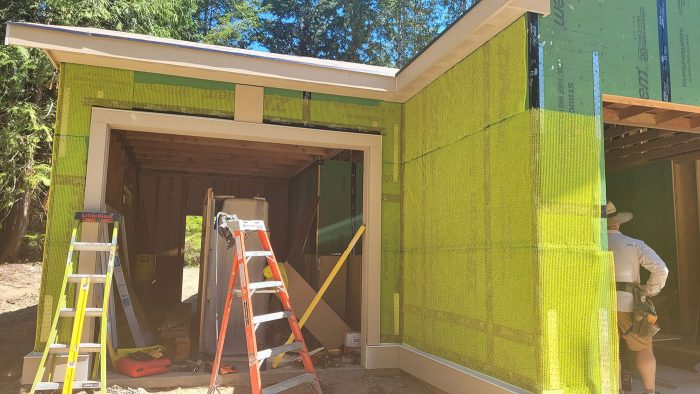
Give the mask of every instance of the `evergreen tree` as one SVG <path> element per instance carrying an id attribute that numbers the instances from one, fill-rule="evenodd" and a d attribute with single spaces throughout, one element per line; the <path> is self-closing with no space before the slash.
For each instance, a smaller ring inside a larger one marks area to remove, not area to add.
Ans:
<path id="1" fill-rule="evenodd" d="M 12 46 L 0 46 L 0 73 L 3 81 L 0 85 L 0 263 L 14 257 L 25 235 L 31 217 L 29 213 L 41 211 L 49 180 L 52 132 L 56 97 L 56 72 L 41 51 Z M 190 40 L 198 39 L 197 25 L 195 21 L 196 5 L 195 0 L 171 0 L 167 1 L 135 0 L 14 0 L 0 5 L 0 26 L 9 21 L 18 21 L 102 28 Z M 0 42 L 4 41 L 5 29 L 0 29 Z"/>

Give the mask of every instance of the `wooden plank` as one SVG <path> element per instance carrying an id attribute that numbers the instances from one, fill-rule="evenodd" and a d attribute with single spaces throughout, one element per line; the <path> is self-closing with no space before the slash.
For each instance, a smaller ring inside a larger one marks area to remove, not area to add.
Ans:
<path id="1" fill-rule="evenodd" d="M 664 159 L 673 159 L 677 156 L 700 150 L 700 140 L 695 140 L 695 141 L 662 149 L 658 149 L 642 154 L 615 160 L 611 160 L 605 164 L 609 164 L 609 169 L 616 171 L 626 168 L 629 168 L 654 161 Z"/>
<path id="2" fill-rule="evenodd" d="M 695 161 L 696 188 L 696 195 L 698 215 L 697 217 L 698 221 L 698 225 L 700 228 L 700 156 Z M 698 306 L 696 308 L 696 317 L 693 335 L 692 339 L 695 344 L 698 345 L 698 341 L 700 341 L 700 303 L 696 298 L 696 302 L 698 302 Z M 698 266 L 696 259 L 695 269 L 700 269 Z"/>
<path id="3" fill-rule="evenodd" d="M 615 104 L 642 106 L 653 108 L 700 114 L 700 106 L 695 106 L 662 101 L 629 97 L 606 94 L 602 94 L 602 98 L 604 105 Z"/>
<path id="4" fill-rule="evenodd" d="M 613 138 L 618 137 L 631 132 L 631 131 L 640 129 L 639 127 L 605 124 L 605 138 Z"/>
<path id="5" fill-rule="evenodd" d="M 175 143 L 158 143 L 150 141 L 144 141 L 134 140 L 128 143 L 135 151 L 148 152 L 154 151 L 163 152 L 177 152 L 186 153 L 195 151 L 210 154 L 227 156 L 237 154 L 252 155 L 260 157 L 264 157 L 274 155 L 287 159 L 308 161 L 309 160 L 315 159 L 319 156 L 303 152 L 279 152 L 262 149 L 248 148 L 232 148 L 224 146 L 198 146 L 189 144 Z"/>
<path id="6" fill-rule="evenodd" d="M 310 159 L 306 160 L 298 159 L 287 159 L 280 155 L 269 155 L 261 156 L 257 155 L 231 154 L 223 154 L 206 152 L 202 152 L 198 150 L 192 151 L 182 151 L 178 152 L 172 151 L 153 149 L 155 150 L 147 150 L 142 148 L 135 152 L 135 160 L 148 159 L 166 159 L 178 161 L 183 160 L 201 159 L 224 160 L 231 162 L 244 162 L 250 164 L 267 163 L 288 164 L 286 165 L 303 166 L 313 161 Z"/>
<path id="7" fill-rule="evenodd" d="M 186 166 L 195 168 L 210 168 L 217 169 L 234 168 L 238 170 L 249 170 L 254 172 L 258 170 L 279 170 L 288 173 L 295 171 L 299 166 L 294 165 L 270 163 L 251 164 L 244 162 L 224 161 L 208 159 L 184 159 L 179 161 L 166 159 L 143 159 L 139 161 L 142 166 L 155 165 L 167 165 Z"/>
<path id="8" fill-rule="evenodd" d="M 215 180 L 233 182 L 240 180 L 266 180 L 285 181 L 287 178 L 279 178 L 264 176 L 248 176 L 224 174 L 207 174 L 173 171 L 164 170 L 142 169 L 139 174 L 159 175 L 172 177 L 176 177 L 184 179 L 200 179 Z"/>
<path id="9" fill-rule="evenodd" d="M 204 345 L 202 332 L 204 328 L 204 319 L 205 301 L 207 297 L 207 290 L 204 284 L 208 281 L 206 276 L 209 250 L 208 246 L 212 236 L 211 231 L 213 227 L 212 220 L 214 220 L 215 210 L 213 202 L 213 189 L 208 187 L 203 204 L 202 220 L 203 234 L 201 248 L 199 287 L 198 297 L 199 307 L 199 330 L 197 334 L 197 338 L 199 353 L 204 352 Z"/>
<path id="10" fill-rule="evenodd" d="M 151 223 L 155 229 L 155 247 L 157 256 L 156 275 L 156 289 L 154 295 L 160 308 L 166 308 L 180 301 L 181 297 L 183 268 L 183 253 L 185 232 L 184 227 L 185 222 L 184 205 L 185 182 L 181 179 L 168 177 L 158 177 L 159 195 L 156 207 L 156 221 Z"/>
<path id="11" fill-rule="evenodd" d="M 617 110 L 617 119 L 620 121 L 649 111 L 651 108 L 644 106 L 630 106 L 625 108 Z"/>
<path id="12" fill-rule="evenodd" d="M 606 142 L 605 147 L 606 151 L 622 148 L 626 146 L 633 145 L 642 142 L 654 139 L 659 138 L 659 130 L 655 129 L 647 130 L 647 131 L 628 136 L 618 138 L 608 142 Z"/>
<path id="13" fill-rule="evenodd" d="M 619 118 L 618 110 L 603 108 L 604 121 L 608 123 L 639 127 L 655 128 L 659 127 L 659 125 L 655 118 L 657 114 L 649 113 L 643 113 L 621 120 Z M 685 117 L 671 120 L 664 122 L 662 128 L 669 130 L 677 131 L 698 133 L 700 130 L 697 130 L 697 125 L 694 125 L 690 118 Z"/>
<path id="14" fill-rule="evenodd" d="M 299 266 L 303 250 L 306 243 L 312 226 L 317 213 L 320 197 L 316 196 L 309 200 L 298 219 L 297 225 L 292 236 L 289 249 L 289 254 L 286 260 L 293 264 Z"/>
<path id="15" fill-rule="evenodd" d="M 647 142 L 643 144 L 639 144 L 629 148 L 611 152 L 606 154 L 606 160 L 612 160 L 619 159 L 628 156 L 639 154 L 653 150 L 667 147 L 679 144 L 686 143 L 691 140 L 691 135 L 687 133 L 678 133 L 678 134 Z"/>
<path id="16" fill-rule="evenodd" d="M 696 164 L 693 162 L 673 163 L 673 179 L 676 225 L 677 253 L 679 298 L 681 314 L 681 334 L 686 337 L 690 337 L 694 335 L 698 308 L 700 300 L 700 287 L 696 284 L 700 283 L 700 257 L 700 223 L 699 218 L 697 173 Z"/>
<path id="17" fill-rule="evenodd" d="M 116 135 L 112 134 L 110 140 L 108 163 L 107 175 L 105 191 L 105 203 L 112 207 L 120 212 L 122 211 L 122 197 L 124 182 L 125 171 L 128 165 L 123 148 Z"/>
<path id="18" fill-rule="evenodd" d="M 688 115 L 688 113 L 683 111 L 676 111 L 668 110 L 659 113 L 655 115 L 655 119 L 656 123 L 660 126 L 669 121 L 684 117 Z"/>
<path id="19" fill-rule="evenodd" d="M 268 177 L 268 176 L 280 179 L 285 179 L 289 177 L 289 174 L 282 171 L 262 170 L 255 171 L 249 170 L 238 170 L 234 168 L 215 168 L 199 167 L 168 165 L 148 165 L 144 164 L 141 168 L 152 170 L 160 170 L 190 173 L 195 173 L 204 175 L 217 174 L 225 174 L 245 176 L 257 176 Z"/>
<path id="20" fill-rule="evenodd" d="M 325 156 L 332 150 L 327 148 L 314 147 L 301 145 L 270 143 L 247 141 L 188 136 L 175 135 L 171 134 L 149 133 L 128 132 L 125 134 L 130 144 L 134 141 L 149 141 L 163 144 L 176 143 L 200 146 L 207 146 L 224 147 L 236 149 L 252 149 L 276 152 L 294 152 Z"/>

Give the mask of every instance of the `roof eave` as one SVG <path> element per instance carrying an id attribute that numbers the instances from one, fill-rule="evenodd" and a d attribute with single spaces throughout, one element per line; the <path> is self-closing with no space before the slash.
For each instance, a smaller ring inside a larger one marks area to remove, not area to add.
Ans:
<path id="1" fill-rule="evenodd" d="M 300 57 L 269 54 L 255 56 L 221 48 L 171 40 L 160 42 L 154 37 L 134 39 L 103 31 L 96 33 L 51 26 L 16 23 L 8 23 L 5 43 L 43 49 L 55 67 L 61 63 L 75 63 L 238 83 L 400 102 L 405 102 L 441 75 L 497 34 L 526 12 L 549 14 L 549 0 L 482 0 L 448 30 L 437 39 L 398 74 L 396 69 L 377 67 L 341 62 L 321 61 Z"/>

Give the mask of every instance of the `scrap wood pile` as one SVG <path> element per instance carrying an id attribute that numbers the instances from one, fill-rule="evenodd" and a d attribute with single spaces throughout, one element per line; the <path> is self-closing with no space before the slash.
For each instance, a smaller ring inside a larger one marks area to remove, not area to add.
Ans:
<path id="1" fill-rule="evenodd" d="M 173 361 L 185 361 L 189 359 L 191 351 L 190 319 L 191 309 L 191 304 L 187 303 L 179 303 L 166 312 L 165 318 L 159 329 L 160 333 L 161 342 L 166 348 L 167 353 Z"/>

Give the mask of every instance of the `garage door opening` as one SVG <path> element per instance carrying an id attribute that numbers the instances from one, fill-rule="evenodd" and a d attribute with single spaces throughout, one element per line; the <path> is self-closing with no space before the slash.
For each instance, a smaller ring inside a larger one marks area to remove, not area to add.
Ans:
<path id="1" fill-rule="evenodd" d="M 201 132 L 175 129 L 173 134 L 164 133 L 159 122 L 149 122 L 150 118 L 182 118 L 192 121 L 192 117 L 94 109 L 93 115 L 98 112 L 120 117 L 123 112 L 130 115 L 104 129 L 109 159 L 103 175 L 99 176 L 98 167 L 90 165 L 86 185 L 86 207 L 99 204 L 99 193 L 89 193 L 103 183 L 103 205 L 124 215 L 129 232 L 129 246 L 135 255 L 155 255 L 154 279 L 147 284 L 140 283 L 135 293 L 152 327 L 161 329 L 172 321 L 168 311 L 181 302 L 187 216 L 201 216 L 208 191 L 220 198 L 264 199 L 269 207 L 269 230 L 272 244 L 279 261 L 289 260 L 288 266 L 299 275 L 311 291 L 318 289 L 357 228 L 364 223 L 369 228 L 324 297 L 327 307 L 351 331 L 361 332 L 362 355 L 367 343 L 378 343 L 378 308 L 367 303 L 369 297 L 378 297 L 378 287 L 367 283 L 368 274 L 379 269 L 379 262 L 368 270 L 368 255 L 379 256 L 378 230 L 370 232 L 372 218 L 377 221 L 378 210 L 369 209 L 371 195 L 379 206 L 381 141 L 379 136 L 275 126 L 251 125 L 266 130 L 287 130 L 293 138 L 308 139 L 312 145 L 291 144 L 289 135 L 278 138 L 284 143 L 267 142 L 278 139 L 264 134 L 252 137 L 239 130 L 245 139 L 200 137 Z M 202 352 L 201 323 L 201 299 L 190 313 L 191 352 Z M 90 158 L 98 157 L 100 131 L 91 133 Z M 310 212 L 313 222 L 308 231 L 299 232 L 297 223 L 304 221 L 305 210 Z M 310 348 L 322 344 L 311 330 L 305 334 Z M 273 331 L 266 339 L 272 344 L 286 337 L 285 333 Z M 202 294 L 204 279 L 200 268 L 198 296 Z M 197 118 L 197 122 L 216 125 L 220 121 Z M 370 275 L 370 281 L 378 281 L 378 275 Z M 313 204 L 314 196 L 316 201 L 314 209 L 303 209 Z M 328 141 L 328 147 L 319 146 L 321 141 Z M 214 129 L 209 135 L 222 134 Z M 240 123 L 225 121 L 235 127 Z M 291 252 L 298 252 L 295 262 Z M 207 216 L 202 216 L 204 229 Z M 155 130 L 147 131 L 149 123 Z"/>

